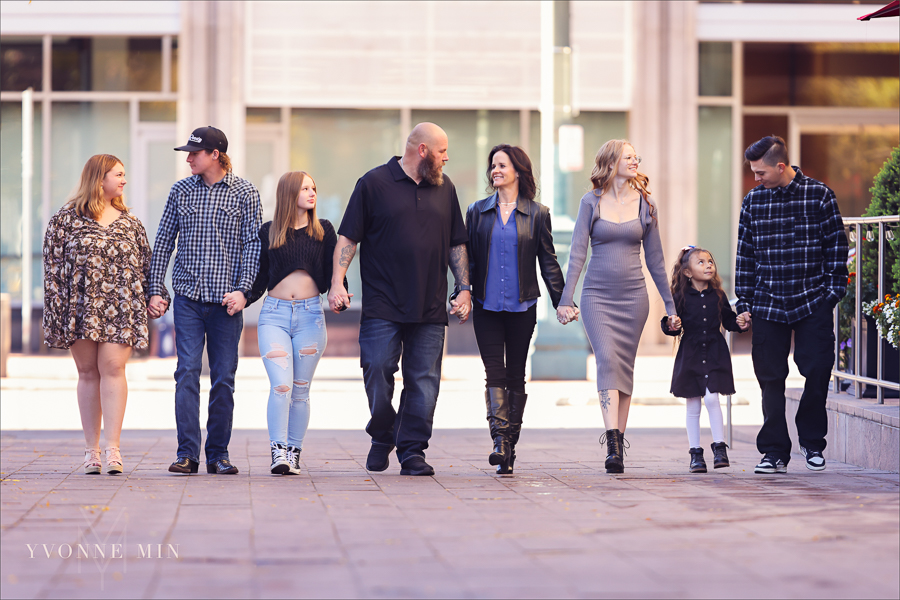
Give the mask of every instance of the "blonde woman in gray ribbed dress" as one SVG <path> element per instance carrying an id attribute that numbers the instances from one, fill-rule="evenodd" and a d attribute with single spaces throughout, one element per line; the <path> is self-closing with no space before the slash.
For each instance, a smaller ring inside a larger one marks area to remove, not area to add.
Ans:
<path id="1" fill-rule="evenodd" d="M 575 319 L 574 293 L 586 259 L 589 243 L 592 251 L 580 299 L 582 319 L 596 359 L 598 392 L 606 431 L 600 442 L 607 444 L 608 455 L 605 462 L 606 472 L 619 473 L 624 471 L 623 455 L 624 433 L 632 396 L 634 363 L 640 337 L 649 313 L 649 300 L 640 262 L 640 251 L 643 244 L 647 266 L 663 300 L 669 319 L 678 319 L 668 284 L 659 230 L 657 207 L 650 199 L 647 176 L 636 170 L 641 160 L 627 140 L 609 140 L 598 151 L 591 177 L 593 188 L 581 200 L 572 240 L 565 287 L 558 309 L 558 318 L 563 324 Z"/>

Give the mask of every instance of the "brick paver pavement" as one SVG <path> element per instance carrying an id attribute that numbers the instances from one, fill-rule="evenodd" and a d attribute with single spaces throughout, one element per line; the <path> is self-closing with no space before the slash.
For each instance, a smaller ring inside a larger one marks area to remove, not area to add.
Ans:
<path id="1" fill-rule="evenodd" d="M 532 430 L 525 427 L 515 476 L 495 477 L 486 462 L 490 442 L 486 430 L 437 430 L 427 457 L 438 473 L 430 478 L 401 477 L 394 457 L 386 473 L 367 473 L 363 467 L 368 446 L 366 434 L 355 431 L 310 431 L 303 455 L 304 473 L 294 478 L 268 475 L 267 434 L 258 430 L 236 430 L 230 448 L 233 461 L 242 471 L 238 476 L 178 476 L 165 472 L 176 447 L 173 431 L 125 431 L 122 443 L 127 472 L 119 477 L 81 475 L 81 432 L 2 432 L 2 467 L 2 591 L 2 598 L 239 597 L 826 597 L 899 597 L 898 475 L 831 462 L 824 473 L 809 472 L 796 457 L 787 475 L 758 476 L 751 471 L 759 456 L 750 444 L 737 443 L 732 467 L 703 475 L 686 474 L 687 455 L 683 430 L 649 429 L 628 431 L 631 443 L 625 475 L 606 475 L 596 430 Z"/>

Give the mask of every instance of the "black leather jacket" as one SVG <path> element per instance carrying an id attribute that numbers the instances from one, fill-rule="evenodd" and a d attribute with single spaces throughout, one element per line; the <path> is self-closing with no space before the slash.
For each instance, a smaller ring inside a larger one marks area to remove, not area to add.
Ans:
<path id="1" fill-rule="evenodd" d="M 518 251 L 519 303 L 538 298 L 540 294 L 535 265 L 537 259 L 542 275 L 555 309 L 558 305 L 564 288 L 564 278 L 554 250 L 550 212 L 547 207 L 532 200 L 525 199 L 519 196 L 514 215 L 516 220 Z M 467 210 L 466 223 L 469 240 L 467 246 L 470 276 L 474 297 L 483 301 L 488 267 L 493 225 L 497 216 L 497 193 L 489 197 L 471 204 Z"/>

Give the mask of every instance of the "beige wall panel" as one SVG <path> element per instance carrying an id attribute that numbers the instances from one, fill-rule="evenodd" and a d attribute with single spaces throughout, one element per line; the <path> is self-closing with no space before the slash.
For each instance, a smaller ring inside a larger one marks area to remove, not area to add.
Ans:
<path id="1" fill-rule="evenodd" d="M 249 105 L 267 106 L 354 107 L 407 106 L 445 108 L 500 108 L 537 107 L 539 94 L 539 5 L 535 2 L 296 2 L 254 2 L 246 4 L 246 98 Z"/>
<path id="2" fill-rule="evenodd" d="M 573 51 L 573 106 L 580 110 L 629 110 L 631 103 L 631 86 L 634 45 L 633 9 L 631 2 L 605 1 L 579 1 L 570 2 L 570 41 Z"/>

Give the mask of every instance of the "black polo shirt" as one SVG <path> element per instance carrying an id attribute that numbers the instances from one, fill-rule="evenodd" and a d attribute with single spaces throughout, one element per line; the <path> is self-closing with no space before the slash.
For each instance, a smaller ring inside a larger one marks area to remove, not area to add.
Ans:
<path id="1" fill-rule="evenodd" d="M 406 323 L 448 323 L 446 304 L 448 295 L 447 271 L 449 263 L 450 248 L 467 243 L 467 235 L 454 185 L 445 174 L 442 186 L 432 186 L 423 180 L 419 185 L 406 175 L 399 163 L 399 157 L 394 157 L 387 163 L 371 170 L 358 180 L 339 228 L 339 234 L 359 243 L 360 272 L 363 292 L 362 316 Z"/>

